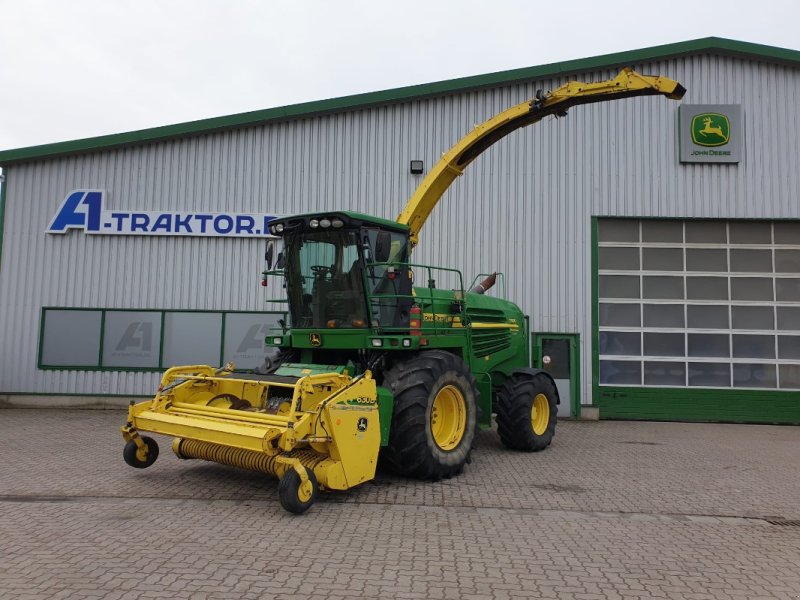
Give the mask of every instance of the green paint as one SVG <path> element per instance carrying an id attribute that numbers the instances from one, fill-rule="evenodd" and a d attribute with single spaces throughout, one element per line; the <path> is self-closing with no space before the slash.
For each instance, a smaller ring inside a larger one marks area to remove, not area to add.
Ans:
<path id="1" fill-rule="evenodd" d="M 598 217 L 592 216 L 591 221 L 591 310 L 592 329 L 591 340 L 592 380 L 591 384 L 592 388 L 592 405 L 596 404 L 595 399 L 598 398 L 599 380 L 599 280 L 598 276 L 599 252 L 599 248 Z"/>
<path id="2" fill-rule="evenodd" d="M 457 94 L 483 88 L 512 85 L 533 80 L 567 76 L 576 73 L 614 68 L 634 64 L 704 53 L 760 60 L 793 66 L 800 64 L 800 51 L 713 37 L 700 39 L 568 61 L 412 86 L 305 103 L 111 135 L 4 151 L 0 153 L 0 166 L 33 160 L 148 143 L 310 117 L 326 114 L 360 110 L 376 106 L 414 101 L 427 98 Z"/>
<path id="3" fill-rule="evenodd" d="M 2 268 L 2 256 L 4 232 L 4 221 L 6 198 L 6 190 L 8 183 L 8 168 L 3 168 L 2 179 L 0 179 L 0 271 Z"/>
<path id="4" fill-rule="evenodd" d="M 719 113 L 703 113 L 693 116 L 690 129 L 692 140 L 696 145 L 713 147 L 725 145 L 729 142 L 730 134 L 730 124 L 727 116 Z"/>
<path id="5" fill-rule="evenodd" d="M 307 376 L 334 373 L 343 374 L 347 366 L 345 365 L 327 365 L 299 363 L 284 363 L 275 371 L 276 375 L 302 378 Z"/>
<path id="6" fill-rule="evenodd" d="M 601 418 L 641 420 L 793 424 L 800 424 L 800 392 L 753 390 L 738 389 L 734 390 L 671 388 L 604 387 L 595 398 L 595 404 L 600 407 Z"/>
<path id="7" fill-rule="evenodd" d="M 579 415 L 581 396 L 580 383 L 580 338 L 579 334 L 552 333 L 534 333 L 532 336 L 532 342 L 533 354 L 535 358 L 535 368 L 544 369 L 544 364 L 542 363 L 543 353 L 543 341 L 546 339 L 567 340 L 569 343 L 569 357 L 570 367 L 569 371 L 570 387 L 570 416 L 576 419 Z M 559 400 L 563 403 L 565 399 L 561 398 Z"/>
<path id="8" fill-rule="evenodd" d="M 381 439 L 381 446 L 388 445 L 393 409 L 393 395 L 391 391 L 383 387 L 377 386 L 378 404 Z"/>

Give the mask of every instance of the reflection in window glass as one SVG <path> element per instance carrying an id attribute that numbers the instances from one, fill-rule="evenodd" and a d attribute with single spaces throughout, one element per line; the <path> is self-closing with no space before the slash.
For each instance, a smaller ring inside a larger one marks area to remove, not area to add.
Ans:
<path id="1" fill-rule="evenodd" d="M 259 313 L 227 313 L 225 317 L 225 332 L 223 354 L 223 361 L 233 361 L 239 370 L 246 369 L 253 369 L 262 365 L 267 352 L 265 345 L 266 336 L 275 335 L 279 330 L 278 321 L 282 316 L 281 314 Z"/>
<path id="2" fill-rule="evenodd" d="M 728 300 L 728 281 L 727 277 L 706 277 L 698 276 L 696 277 L 687 277 L 687 298 L 693 300 Z"/>
<path id="3" fill-rule="evenodd" d="M 600 268 L 633 270 L 639 264 L 641 276 L 618 276 L 600 280 L 599 324 L 602 329 L 638 329 L 634 332 L 618 331 L 604 332 L 598 351 L 607 368 L 602 380 L 630 381 L 629 385 L 682 386 L 758 389 L 800 389 L 800 365 L 779 364 L 786 361 L 800 362 L 800 220 L 788 222 L 702 220 L 622 219 L 605 229 L 605 235 L 626 245 L 606 253 L 599 249 Z M 623 299 L 617 307 L 603 297 Z M 638 343 L 641 354 L 635 352 Z M 640 356 L 641 364 L 633 360 Z"/>
<path id="4" fill-rule="evenodd" d="M 800 279 L 792 278 L 778 278 L 775 280 L 776 288 L 777 301 L 788 302 L 800 302 Z"/>
<path id="5" fill-rule="evenodd" d="M 542 340 L 542 356 L 550 356 L 550 363 L 543 367 L 554 379 L 570 379 L 570 341 L 566 339 L 558 339 L 546 338 Z"/>
<path id="6" fill-rule="evenodd" d="M 773 279 L 769 278 L 737 277 L 731 277 L 731 299 L 735 301 L 773 301 Z"/>
<path id="7" fill-rule="evenodd" d="M 778 336 L 778 357 L 784 359 L 800 359 L 800 336 Z"/>
<path id="8" fill-rule="evenodd" d="M 643 276 L 643 293 L 642 297 L 648 299 L 684 299 L 683 277 L 665 276 Z"/>
<path id="9" fill-rule="evenodd" d="M 724 273 L 728 271 L 728 264 L 727 251 L 723 249 L 690 249 L 686 249 L 686 267 L 687 271 L 719 272 Z"/>
<path id="10" fill-rule="evenodd" d="M 602 242 L 639 242 L 639 224 L 638 220 L 630 219 L 603 219 L 598 222 L 598 239 Z"/>
<path id="11" fill-rule="evenodd" d="M 771 335 L 762 335 L 734 334 L 732 337 L 733 357 L 738 358 L 775 358 L 775 336 Z"/>
<path id="12" fill-rule="evenodd" d="M 785 244 L 796 245 L 800 244 L 800 222 L 778 221 L 773 223 L 774 235 L 774 244 Z"/>
<path id="13" fill-rule="evenodd" d="M 770 330 L 774 329 L 774 308 L 771 306 L 732 306 L 732 327 L 735 329 L 765 329 Z"/>
<path id="14" fill-rule="evenodd" d="M 678 386 L 682 387 L 686 385 L 686 365 L 682 362 L 668 362 L 644 361 L 644 385 L 659 385 Z"/>
<path id="15" fill-rule="evenodd" d="M 636 385 L 641 385 L 642 380 L 641 373 L 641 363 L 637 361 L 605 360 L 601 360 L 599 365 L 600 375 L 600 384 L 607 384 Z"/>
<path id="16" fill-rule="evenodd" d="M 642 253 L 642 266 L 643 270 L 661 271 L 684 271 L 683 256 L 683 249 L 657 248 L 643 248 Z"/>
<path id="17" fill-rule="evenodd" d="M 640 297 L 639 284 L 639 276 L 615 275 L 601 275 L 599 278 L 599 295 L 603 298 L 633 298 L 637 299 Z"/>
<path id="18" fill-rule="evenodd" d="M 163 366 L 188 365 L 199 364 L 204 365 L 219 366 L 222 328 L 222 313 L 186 312 L 167 312 L 164 319 Z"/>
<path id="19" fill-rule="evenodd" d="M 731 244 L 771 244 L 771 223 L 765 222 L 729 221 L 730 241 Z"/>
<path id="20" fill-rule="evenodd" d="M 616 270 L 639 270 L 639 248 L 610 247 L 599 247 L 599 269 Z"/>
<path id="21" fill-rule="evenodd" d="M 800 250 L 787 250 L 775 249 L 775 271 L 778 273 L 800 273 Z M 800 243 L 800 239 L 799 239 L 794 243 Z"/>
<path id="22" fill-rule="evenodd" d="M 600 354 L 617 355 L 641 355 L 641 334 L 637 332 L 626 332 L 600 331 L 599 338 Z"/>
<path id="23" fill-rule="evenodd" d="M 620 304 L 605 303 L 601 303 L 599 307 L 599 326 L 633 327 L 639 327 L 641 324 L 639 304 L 619 303 Z"/>
<path id="24" fill-rule="evenodd" d="M 687 305 L 687 323 L 689 328 L 706 329 L 729 329 L 728 309 L 727 305 Z"/>
<path id="25" fill-rule="evenodd" d="M 685 356 L 685 342 L 683 333 L 650 333 L 646 332 L 643 334 L 644 342 L 644 354 L 650 356 Z"/>
<path id="26" fill-rule="evenodd" d="M 781 364 L 779 367 L 780 389 L 800 389 L 800 365 L 796 364 Z"/>
<path id="27" fill-rule="evenodd" d="M 658 220 L 642 220 L 642 243 L 654 243 L 658 242 L 683 243 L 683 223 L 680 221 Z"/>
<path id="28" fill-rule="evenodd" d="M 730 249 L 730 270 L 734 272 L 772 273 L 772 255 L 771 250 L 737 249 Z"/>
<path id="29" fill-rule="evenodd" d="M 727 227 L 725 221 L 687 221 L 685 224 L 686 238 L 686 243 L 711 244 L 723 244 L 727 243 Z"/>
<path id="30" fill-rule="evenodd" d="M 780 307 L 776 307 L 777 317 L 777 328 L 780 330 L 796 330 L 800 331 L 800 307 L 778 306 Z"/>
<path id="31" fill-rule="evenodd" d="M 688 382 L 690 386 L 717 387 L 730 387 L 730 363 L 718 363 L 698 362 L 696 363 L 689 363 L 688 370 Z"/>
<path id="32" fill-rule="evenodd" d="M 776 365 L 772 364 L 745 364 L 737 363 L 733 365 L 733 383 L 734 387 L 745 388 L 773 388 L 777 387 Z"/>
<path id="33" fill-rule="evenodd" d="M 42 338 L 41 363 L 45 366 L 97 367 L 99 363 L 101 321 L 102 315 L 101 311 L 85 310 L 68 310 L 46 309 L 44 315 Z"/>
<path id="34" fill-rule="evenodd" d="M 684 304 L 643 304 L 643 318 L 645 327 L 662 328 L 684 328 Z"/>
<path id="35" fill-rule="evenodd" d="M 688 355 L 694 357 L 703 357 L 730 358 L 729 334 L 697 334 L 689 333 L 687 342 L 688 344 Z"/>

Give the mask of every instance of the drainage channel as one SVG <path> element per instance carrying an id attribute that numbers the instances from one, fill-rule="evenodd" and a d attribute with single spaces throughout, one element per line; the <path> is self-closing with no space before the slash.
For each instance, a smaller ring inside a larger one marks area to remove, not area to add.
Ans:
<path id="1" fill-rule="evenodd" d="M 572 520 L 585 519 L 616 519 L 634 521 L 667 522 L 690 524 L 745 524 L 784 527 L 800 527 L 800 519 L 788 519 L 778 516 L 765 516 L 714 514 L 653 513 L 630 511 L 593 511 L 523 508 L 502 506 L 436 505 L 424 505 L 390 502 L 354 502 L 345 497 L 322 497 L 319 501 L 319 507 L 348 504 L 363 507 L 380 507 L 393 511 L 423 513 L 469 513 L 486 516 L 497 515 L 508 515 L 533 516 Z M 106 495 L 102 496 L 88 495 L 31 495 L 0 495 L 0 503 L 11 503 L 28 504 L 37 503 L 114 504 L 147 501 L 173 505 L 202 504 L 226 504 L 247 506 L 276 503 L 273 499 L 202 498 L 192 497 L 122 496 Z"/>

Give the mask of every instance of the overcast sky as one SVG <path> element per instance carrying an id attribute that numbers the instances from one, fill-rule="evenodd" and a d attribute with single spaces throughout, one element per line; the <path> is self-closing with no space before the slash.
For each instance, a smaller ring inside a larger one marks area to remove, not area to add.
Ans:
<path id="1" fill-rule="evenodd" d="M 543 64 L 711 36 L 800 49 L 800 4 L 798 0 L 651 1 L 643 0 L 417 1 L 298 0 L 281 2 L 262 0 L 0 0 L 0 150 L 83 138 L 334 97 Z"/>

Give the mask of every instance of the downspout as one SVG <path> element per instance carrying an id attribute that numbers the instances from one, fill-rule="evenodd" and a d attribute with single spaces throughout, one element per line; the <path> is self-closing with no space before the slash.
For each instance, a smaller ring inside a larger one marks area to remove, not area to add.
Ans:
<path id="1" fill-rule="evenodd" d="M 0 168 L 0 270 L 2 270 L 2 255 L 3 245 L 4 223 L 5 204 L 6 200 L 7 176 L 7 168 Z"/>

